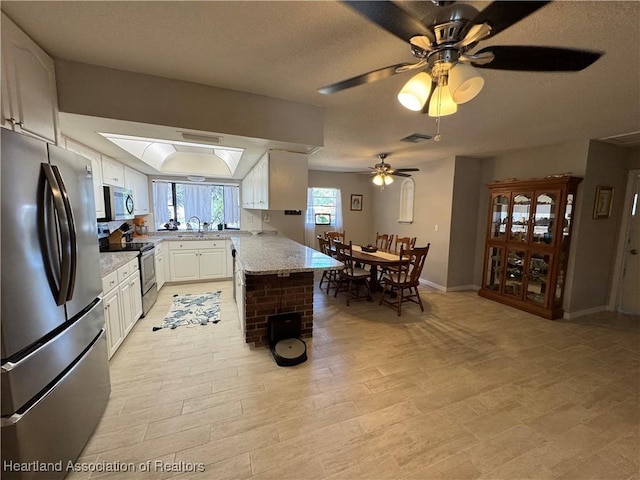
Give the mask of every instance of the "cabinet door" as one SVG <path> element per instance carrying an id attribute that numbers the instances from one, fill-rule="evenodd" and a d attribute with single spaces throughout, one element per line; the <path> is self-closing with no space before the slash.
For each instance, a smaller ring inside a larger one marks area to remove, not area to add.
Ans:
<path id="1" fill-rule="evenodd" d="M 510 220 L 509 239 L 510 242 L 516 242 L 524 244 L 528 242 L 529 230 L 531 215 L 532 202 L 533 194 L 530 192 L 523 192 L 521 193 L 514 193 L 512 196 L 511 216 Z"/>
<path id="2" fill-rule="evenodd" d="M 543 253 L 531 252 L 529 256 L 528 263 L 526 270 L 526 292 L 525 299 L 529 302 L 543 307 L 547 306 L 549 299 L 550 285 L 550 279 L 549 275 L 553 259 L 552 255 Z"/>
<path id="3" fill-rule="evenodd" d="M 7 99 L 10 106 L 3 106 L 2 113 L 12 115 L 7 121 L 13 124 L 15 130 L 31 134 L 50 142 L 57 144 L 57 123 L 58 113 L 54 63 L 48 55 L 5 15 L 2 14 L 2 45 L 3 69 L 7 68 L 7 76 L 2 80 L 7 80 L 6 93 L 3 86 L 3 93 L 9 95 Z"/>
<path id="4" fill-rule="evenodd" d="M 102 163 L 100 158 L 95 158 L 91 157 L 92 167 L 92 174 L 93 188 L 95 203 L 96 214 L 97 218 L 102 218 L 106 217 L 105 203 L 103 187 L 102 172 Z"/>
<path id="5" fill-rule="evenodd" d="M 109 357 L 110 359 L 119 346 L 123 339 L 124 333 L 122 326 L 120 307 L 120 300 L 119 289 L 116 288 L 104 296 L 104 301 L 105 321 L 109 353 Z"/>
<path id="6" fill-rule="evenodd" d="M 147 176 L 137 171 L 125 166 L 124 169 L 124 183 L 125 187 L 133 192 L 134 206 L 134 215 L 144 215 L 149 213 L 149 197 L 147 181 Z"/>
<path id="7" fill-rule="evenodd" d="M 165 269 L 164 265 L 165 261 L 165 256 L 164 252 L 159 252 L 161 253 L 156 253 L 155 258 L 155 267 L 157 288 L 159 292 L 165 282 Z"/>
<path id="8" fill-rule="evenodd" d="M 488 247 L 485 263 L 485 276 L 483 288 L 499 293 L 501 290 L 505 272 L 504 265 L 504 256 L 505 248 L 494 246 Z"/>
<path id="9" fill-rule="evenodd" d="M 108 157 L 102 156 L 102 163 L 103 183 L 114 186 L 123 187 L 125 186 L 124 181 L 124 165 L 121 164 L 113 160 Z"/>
<path id="10" fill-rule="evenodd" d="M 525 268 L 526 252 L 522 250 L 509 249 L 507 252 L 506 265 L 507 266 L 505 275 L 504 286 L 504 294 L 521 299 L 523 296 L 523 287 Z"/>
<path id="11" fill-rule="evenodd" d="M 496 194 L 491 196 L 491 206 L 489 232 L 489 238 L 492 240 L 498 240 L 502 241 L 506 240 L 507 234 L 507 226 L 509 218 L 509 196 L 505 194 Z"/>
<path id="12" fill-rule="evenodd" d="M 189 250 L 185 251 L 170 251 L 170 257 L 171 281 L 187 281 L 199 279 L 199 260 L 198 251 Z"/>
<path id="13" fill-rule="evenodd" d="M 129 279 L 127 279 L 119 285 L 121 305 L 122 327 L 125 337 L 132 327 L 134 322 L 133 318 L 132 301 L 132 293 Z"/>
<path id="14" fill-rule="evenodd" d="M 225 257 L 226 250 L 222 249 L 213 249 L 209 250 L 203 250 L 199 252 L 200 274 L 200 278 L 203 279 L 222 278 L 226 277 L 226 255 Z"/>
<path id="15" fill-rule="evenodd" d="M 143 312 L 142 299 L 141 283 L 140 278 L 139 271 L 137 271 L 130 277 L 130 281 L 129 283 L 131 291 L 132 319 L 132 327 L 137 320 L 141 317 Z"/>
<path id="16" fill-rule="evenodd" d="M 555 246 L 557 234 L 558 211 L 561 195 L 560 190 L 552 190 L 548 191 L 535 191 L 533 214 L 533 227 L 531 239 L 531 243 L 535 245 L 547 245 L 551 247 Z"/>

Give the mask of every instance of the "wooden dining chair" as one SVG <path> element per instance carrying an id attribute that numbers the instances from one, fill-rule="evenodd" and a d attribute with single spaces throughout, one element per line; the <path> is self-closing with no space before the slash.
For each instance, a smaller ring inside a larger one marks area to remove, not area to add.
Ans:
<path id="1" fill-rule="evenodd" d="M 347 244 L 336 240 L 335 244 L 337 255 L 337 259 L 345 264 L 343 268 L 339 273 L 338 280 L 338 286 L 335 291 L 334 298 L 341 291 L 346 291 L 347 295 L 347 306 L 349 306 L 351 299 L 362 299 L 366 298 L 368 301 L 372 301 L 371 293 L 370 276 L 370 272 L 362 268 L 356 267 L 353 257 L 353 250 L 352 241 Z M 359 295 L 359 286 L 363 284 L 366 286 L 366 295 Z M 346 282 L 346 289 L 341 290 L 342 286 Z"/>
<path id="2" fill-rule="evenodd" d="M 376 240 L 375 245 L 378 249 L 382 251 L 389 251 L 393 242 L 394 234 L 382 234 L 376 233 Z"/>
<path id="3" fill-rule="evenodd" d="M 428 243 L 426 247 L 420 247 L 407 250 L 401 249 L 399 262 L 397 271 L 386 271 L 382 277 L 383 291 L 379 304 L 382 305 L 383 303 L 396 308 L 398 316 L 401 316 L 402 303 L 410 301 L 419 305 L 422 311 L 424 311 L 424 307 L 418 291 L 419 280 L 430 246 Z M 395 298 L 387 299 L 386 295 L 393 292 L 397 293 Z"/>
<path id="4" fill-rule="evenodd" d="M 339 232 L 341 231 L 327 231 L 325 232 L 324 233 L 324 238 L 327 239 L 332 250 L 335 250 L 334 245 L 335 240 L 345 243 L 345 231 Z"/>
<path id="5" fill-rule="evenodd" d="M 324 281 L 326 280 L 327 284 L 326 290 L 327 296 L 332 288 L 338 288 L 338 281 L 339 269 L 333 269 L 329 270 L 324 270 L 318 287 L 322 290 L 322 286 Z M 335 252 L 332 252 L 328 240 L 324 238 L 319 234 L 317 237 L 319 244 L 320 252 L 326 255 L 330 256 L 335 257 Z"/>
<path id="6" fill-rule="evenodd" d="M 403 248 L 406 251 L 414 247 L 415 245 L 415 236 L 413 239 L 413 246 L 412 243 L 412 238 L 408 237 L 401 237 L 397 236 L 395 239 L 395 243 L 392 252 L 398 255 Z"/>

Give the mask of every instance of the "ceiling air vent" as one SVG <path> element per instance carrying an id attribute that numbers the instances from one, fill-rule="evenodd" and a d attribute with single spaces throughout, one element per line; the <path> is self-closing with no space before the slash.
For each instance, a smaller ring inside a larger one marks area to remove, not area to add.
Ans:
<path id="1" fill-rule="evenodd" d="M 218 136 L 214 136 L 188 133 L 184 132 L 180 132 L 183 139 L 187 141 L 198 142 L 209 144 L 220 144 L 222 139 Z"/>
<path id="2" fill-rule="evenodd" d="M 409 135 L 401 139 L 402 142 L 417 143 L 423 141 L 429 140 L 433 138 L 431 135 L 418 133 L 414 133 L 414 134 Z"/>

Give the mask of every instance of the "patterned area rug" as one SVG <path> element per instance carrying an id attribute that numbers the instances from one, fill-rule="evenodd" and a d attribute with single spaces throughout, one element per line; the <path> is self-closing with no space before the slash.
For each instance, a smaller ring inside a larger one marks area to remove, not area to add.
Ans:
<path id="1" fill-rule="evenodd" d="M 174 329 L 179 326 L 188 325 L 206 325 L 209 323 L 218 323 L 220 320 L 220 301 L 221 291 L 207 293 L 197 294 L 175 295 L 170 309 L 161 326 L 153 327 L 153 331 L 159 330 L 163 328 L 169 328 Z"/>

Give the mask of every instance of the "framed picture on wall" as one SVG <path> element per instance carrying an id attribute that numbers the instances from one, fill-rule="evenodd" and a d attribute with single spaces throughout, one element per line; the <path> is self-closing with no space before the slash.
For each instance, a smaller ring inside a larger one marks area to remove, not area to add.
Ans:
<path id="1" fill-rule="evenodd" d="M 352 193 L 351 198 L 350 210 L 355 211 L 361 211 L 362 209 L 363 195 L 359 194 L 353 194 Z"/>
<path id="2" fill-rule="evenodd" d="M 593 217 L 595 219 L 603 219 L 610 218 L 611 214 L 614 190 L 613 187 L 597 186 L 596 189 Z"/>

